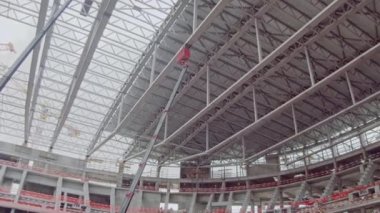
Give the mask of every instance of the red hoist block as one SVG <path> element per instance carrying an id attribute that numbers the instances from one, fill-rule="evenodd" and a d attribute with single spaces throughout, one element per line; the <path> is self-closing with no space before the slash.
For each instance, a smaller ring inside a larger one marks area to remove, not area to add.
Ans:
<path id="1" fill-rule="evenodd" d="M 186 47 L 182 49 L 179 54 L 177 60 L 178 63 L 182 65 L 186 65 L 190 58 L 191 54 L 190 48 L 189 48 Z"/>

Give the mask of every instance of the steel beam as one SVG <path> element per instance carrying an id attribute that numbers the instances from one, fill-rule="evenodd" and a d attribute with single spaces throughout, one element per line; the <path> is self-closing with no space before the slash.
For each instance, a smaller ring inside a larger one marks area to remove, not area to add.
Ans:
<path id="1" fill-rule="evenodd" d="M 12 77 L 13 75 L 18 69 L 31 52 L 39 43 L 43 37 L 49 30 L 53 25 L 58 18 L 70 4 L 73 0 L 67 0 L 64 5 L 62 5 L 60 9 L 52 16 L 43 28 L 40 33 L 37 34 L 25 49 L 15 61 L 9 68 L 8 70 L 3 76 L 0 80 L 0 92 L 2 91 L 8 82 Z"/>
<path id="2" fill-rule="evenodd" d="M 34 85 L 35 79 L 36 70 L 39 57 L 39 55 L 41 44 L 39 41 L 34 48 L 33 51 L 30 70 L 29 74 L 27 90 L 25 105 L 25 113 L 24 134 L 24 144 L 26 144 L 28 140 L 29 136 L 29 126 L 28 128 L 29 120 L 29 116 L 31 103 L 31 99 Z M 42 0 L 40 4 L 40 10 L 38 18 L 37 26 L 36 27 L 36 36 L 41 32 L 44 26 L 47 14 L 47 13 L 49 2 L 48 0 Z M 47 30 L 46 34 L 50 31 L 48 30 Z"/>
<path id="3" fill-rule="evenodd" d="M 226 0 L 220 1 L 218 3 L 207 16 L 198 27 L 195 32 L 191 35 L 179 50 L 172 58 L 164 68 L 159 74 L 153 83 L 147 89 L 139 99 L 125 116 L 120 124 L 116 126 L 116 127 L 105 139 L 100 142 L 90 150 L 87 154 L 89 156 L 93 154 L 97 150 L 118 133 L 122 126 L 131 116 L 136 109 L 140 108 L 153 92 L 156 87 L 163 81 L 176 63 L 178 56 L 182 50 L 184 48 L 192 45 L 199 40 L 200 36 L 206 31 L 207 31 L 209 27 L 212 23 L 215 18 L 219 15 L 230 2 L 232 0 Z"/>
<path id="4" fill-rule="evenodd" d="M 141 176 L 143 172 L 147 161 L 155 143 L 158 135 L 166 116 L 169 109 L 180 85 L 181 85 L 182 79 L 187 69 L 187 67 L 181 71 L 181 72 L 175 85 L 168 101 L 165 107 L 164 112 L 161 116 L 160 121 L 159 121 L 155 130 L 153 138 L 151 139 L 145 152 L 144 156 L 134 177 L 130 187 L 129 190 L 128 195 L 126 199 L 122 204 L 121 208 L 121 212 L 123 213 L 127 212 L 129 206 L 134 194 L 134 192 L 136 188 Z"/>
<path id="5" fill-rule="evenodd" d="M 69 91 L 66 97 L 61 113 L 51 140 L 51 144 L 48 150 L 52 151 L 53 148 L 63 127 L 66 120 L 76 97 L 87 70 L 90 64 L 96 49 L 105 29 L 108 22 L 118 0 L 106 0 L 101 3 L 97 16 L 88 37 L 78 64 L 74 74 L 73 79 L 70 85 Z"/>

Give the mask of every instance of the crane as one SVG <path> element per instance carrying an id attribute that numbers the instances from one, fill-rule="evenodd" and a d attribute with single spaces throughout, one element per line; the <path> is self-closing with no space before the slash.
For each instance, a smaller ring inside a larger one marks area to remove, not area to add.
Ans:
<path id="1" fill-rule="evenodd" d="M 9 42 L 7 43 L 0 43 L 0 51 L 9 51 L 13 53 L 16 53 L 13 43 Z"/>

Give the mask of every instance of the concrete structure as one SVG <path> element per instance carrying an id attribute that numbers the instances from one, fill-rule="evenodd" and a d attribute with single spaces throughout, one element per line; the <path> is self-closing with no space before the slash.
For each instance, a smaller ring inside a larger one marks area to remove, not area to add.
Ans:
<path id="1" fill-rule="evenodd" d="M 35 30 L 35 35 L 24 34 L 30 43 L 21 48 L 15 60 L 1 67 L 3 75 L 0 80 L 0 165 L 0 211 L 67 212 L 173 212 L 233 212 L 363 212 L 377 210 L 380 195 L 378 170 L 380 130 L 380 64 L 379 3 L 375 0 L 166 0 L 139 1 L 119 0 L 54 0 L 22 1 L 0 0 L 0 17 L 14 24 L 13 33 L 22 32 L 26 27 Z"/>

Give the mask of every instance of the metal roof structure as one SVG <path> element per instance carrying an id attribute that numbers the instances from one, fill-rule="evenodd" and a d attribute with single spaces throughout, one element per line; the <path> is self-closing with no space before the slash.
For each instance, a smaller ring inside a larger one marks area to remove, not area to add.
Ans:
<path id="1" fill-rule="evenodd" d="M 375 0 L 188 0 L 175 2 L 167 0 L 144 0 L 94 1 L 87 14 L 83 6 L 86 1 L 74 0 L 58 19 L 53 28 L 46 36 L 40 51 L 41 58 L 31 63 L 30 70 L 19 70 L 2 93 L 1 112 L 2 132 L 23 138 L 26 130 L 27 145 L 40 149 L 91 160 L 90 167 L 107 167 L 114 162 L 140 160 L 152 141 L 156 144 L 149 158 L 157 164 L 167 165 L 184 161 L 195 161 L 206 166 L 213 160 L 234 160 L 241 163 L 252 162 L 266 155 L 284 155 L 288 153 L 300 153 L 300 158 L 311 150 L 324 149 L 334 140 L 350 133 L 378 125 L 379 109 L 380 64 L 379 37 L 380 4 Z M 0 15 L 40 29 L 55 9 L 58 2 L 20 0 L 14 1 L 0 0 Z M 17 85 L 28 82 L 29 74 L 36 71 L 35 90 L 22 91 Z M 191 57 L 185 67 L 177 63 L 177 58 L 183 48 L 191 49 Z M 30 110 L 25 111 L 25 104 L 30 102 Z M 24 126 L 31 121 L 30 130 Z"/>

